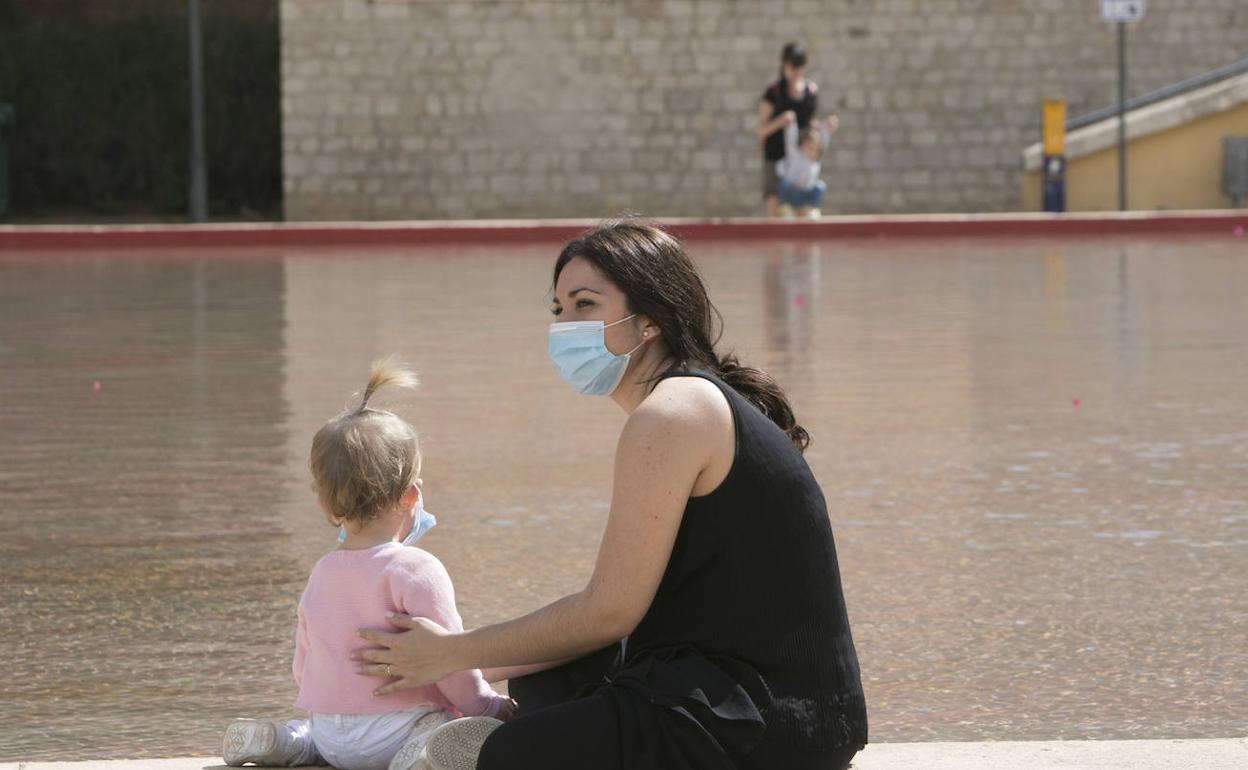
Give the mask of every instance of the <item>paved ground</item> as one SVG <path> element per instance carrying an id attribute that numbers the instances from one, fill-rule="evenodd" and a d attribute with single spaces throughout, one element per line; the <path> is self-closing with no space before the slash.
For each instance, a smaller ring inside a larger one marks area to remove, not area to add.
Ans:
<path id="1" fill-rule="evenodd" d="M 906 743 L 872 744 L 854 760 L 854 770 L 1245 770 L 1248 766 L 1248 738 L 1192 740 L 1029 742 L 950 743 Z M 218 770 L 223 767 L 219 757 L 200 757 L 145 760 L 109 760 L 70 762 L 36 762 L 0 763 L 0 770 Z"/>

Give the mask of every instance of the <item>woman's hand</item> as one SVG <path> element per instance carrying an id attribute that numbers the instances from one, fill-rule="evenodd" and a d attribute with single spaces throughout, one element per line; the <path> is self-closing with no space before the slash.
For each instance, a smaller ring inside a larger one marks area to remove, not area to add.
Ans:
<path id="1" fill-rule="evenodd" d="M 783 126 L 787 126 L 795 122 L 797 118 L 795 111 L 789 110 L 784 112 L 779 116 Z"/>
<path id="2" fill-rule="evenodd" d="M 827 119 L 827 125 L 829 133 L 835 132 L 839 125 L 839 120 L 837 116 L 833 115 Z"/>
<path id="3" fill-rule="evenodd" d="M 394 680 L 375 690 L 373 695 L 381 695 L 434 683 L 462 667 L 454 664 L 450 659 L 453 634 L 429 619 L 397 614 L 387 615 L 387 620 L 393 625 L 406 630 L 394 633 L 361 628 L 359 637 L 379 645 L 383 649 L 360 649 L 352 653 L 351 659 L 365 663 L 357 668 L 357 673 Z"/>

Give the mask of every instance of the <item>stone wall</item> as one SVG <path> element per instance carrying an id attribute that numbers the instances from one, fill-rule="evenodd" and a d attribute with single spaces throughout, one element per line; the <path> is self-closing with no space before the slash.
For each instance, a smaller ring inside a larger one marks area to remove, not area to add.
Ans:
<path id="1" fill-rule="evenodd" d="M 1038 138 L 1042 98 L 1066 98 L 1072 117 L 1116 100 L 1116 31 L 1100 20 L 1097 0 L 282 0 L 283 150 L 286 218 L 293 220 L 328 219 L 599 217 L 634 212 L 658 217 L 759 214 L 761 154 L 752 131 L 760 94 L 777 73 L 779 49 L 790 38 L 806 42 L 825 111 L 834 106 L 842 121 L 823 162 L 830 189 L 824 212 L 1002 211 L 1020 208 L 1020 149 Z M 1129 32 L 1130 94 L 1141 93 L 1248 56 L 1248 7 L 1243 0 L 1185 0 L 1181 3 L 1150 2 L 1147 17 Z"/>

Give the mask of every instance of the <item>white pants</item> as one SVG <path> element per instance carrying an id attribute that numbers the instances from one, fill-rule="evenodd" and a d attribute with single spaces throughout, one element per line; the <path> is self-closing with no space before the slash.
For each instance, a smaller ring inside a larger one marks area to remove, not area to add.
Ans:
<path id="1" fill-rule="evenodd" d="M 286 766 L 295 766 L 328 763 L 341 770 L 387 770 L 390 761 L 409 737 L 415 722 L 425 715 L 440 710 L 433 706 L 422 709 L 374 714 L 311 714 L 309 720 L 292 720 L 286 723 L 285 743 L 288 748 Z"/>

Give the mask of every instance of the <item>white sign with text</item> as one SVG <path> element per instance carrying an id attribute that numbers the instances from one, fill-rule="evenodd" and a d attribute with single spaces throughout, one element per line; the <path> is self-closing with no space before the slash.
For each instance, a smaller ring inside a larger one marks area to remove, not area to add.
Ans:
<path id="1" fill-rule="evenodd" d="M 1145 11 L 1145 0 L 1101 0 L 1101 15 L 1103 20 L 1109 22 L 1137 22 L 1143 18 Z"/>

